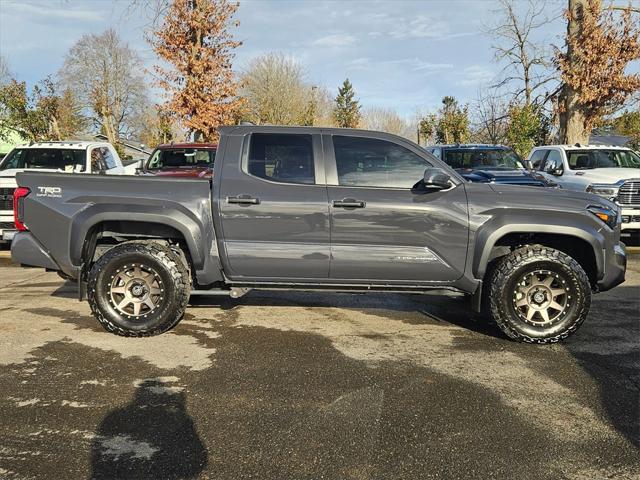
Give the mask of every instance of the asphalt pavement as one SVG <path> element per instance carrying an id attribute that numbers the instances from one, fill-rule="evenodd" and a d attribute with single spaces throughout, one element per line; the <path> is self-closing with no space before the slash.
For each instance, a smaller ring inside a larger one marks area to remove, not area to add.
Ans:
<path id="1" fill-rule="evenodd" d="M 580 331 L 563 344 L 548 346 L 521 345 L 508 341 L 493 327 L 468 311 L 463 296 L 253 292 L 240 299 L 202 300 L 188 308 L 185 318 L 172 332 L 148 339 L 125 339 L 106 333 L 92 317 L 87 304 L 76 300 L 75 286 L 44 270 L 16 268 L 5 251 L 0 256 L 0 479 L 71 479 L 102 478 L 169 479 L 188 478 L 233 479 L 420 479 L 424 478 L 569 479 L 640 479 L 640 256 L 632 256 L 625 285 L 593 297 L 591 314 Z"/>

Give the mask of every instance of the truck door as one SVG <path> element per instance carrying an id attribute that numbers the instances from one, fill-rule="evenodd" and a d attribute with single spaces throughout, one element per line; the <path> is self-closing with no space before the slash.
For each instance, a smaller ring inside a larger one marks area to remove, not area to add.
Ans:
<path id="1" fill-rule="evenodd" d="M 223 238 L 222 242 L 228 275 L 235 280 L 247 280 L 276 281 L 290 279 L 324 279 L 328 278 L 330 248 L 328 203 L 320 134 L 288 133 L 253 133 L 245 136 L 228 136 L 226 152 L 240 152 L 241 158 L 233 158 L 234 154 L 224 153 L 221 178 L 215 182 L 219 189 L 218 206 Z"/>
<path id="2" fill-rule="evenodd" d="M 325 157 L 331 224 L 331 251 L 330 278 L 337 280 L 401 282 L 447 282 L 460 278 L 464 272 L 468 240 L 468 209 L 464 185 L 456 178 L 448 190 L 419 193 L 411 188 L 423 177 L 425 168 L 433 166 L 428 156 L 410 143 L 402 144 L 380 138 L 346 134 L 323 136 L 323 143 L 328 148 Z"/>

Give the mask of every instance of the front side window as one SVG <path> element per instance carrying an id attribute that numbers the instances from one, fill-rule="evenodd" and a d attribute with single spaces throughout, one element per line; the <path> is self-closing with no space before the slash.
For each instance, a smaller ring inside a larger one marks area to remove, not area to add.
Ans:
<path id="1" fill-rule="evenodd" d="M 533 152 L 530 159 L 531 167 L 534 170 L 541 170 L 544 164 L 544 161 L 547 151 L 548 150 L 540 149 Z"/>
<path id="2" fill-rule="evenodd" d="M 312 141 L 312 136 L 305 134 L 265 134 L 257 133 L 251 135 L 248 165 L 248 173 L 257 177 L 277 182 L 303 184 L 315 184 L 315 176 Z"/>
<path id="3" fill-rule="evenodd" d="M 567 154 L 569 166 L 572 170 L 584 170 L 598 168 L 640 168 L 640 157 L 631 150 L 613 149 L 609 150 L 605 149 L 588 150 L 568 151 Z"/>
<path id="4" fill-rule="evenodd" d="M 432 166 L 428 161 L 403 146 L 388 141 L 369 138 L 345 136 L 333 136 L 333 141 L 339 186 L 348 186 L 394 188 L 411 188 L 422 179 L 426 168 Z"/>
<path id="5" fill-rule="evenodd" d="M 0 165 L 0 170 L 11 169 L 44 169 L 68 171 L 84 171 L 84 150 L 74 149 L 40 148 L 16 148 L 6 156 Z"/>
<path id="6" fill-rule="evenodd" d="M 104 147 L 100 150 L 102 150 L 103 159 L 104 159 L 107 169 L 112 169 L 117 167 L 116 161 L 110 149 L 106 147 Z"/>
<path id="7" fill-rule="evenodd" d="M 102 173 L 106 171 L 106 165 L 104 157 L 103 148 L 93 148 L 91 151 L 91 169 L 92 173 Z"/>
<path id="8" fill-rule="evenodd" d="M 556 150 L 550 150 L 545 162 L 544 163 L 543 171 L 547 173 L 551 173 L 551 174 L 555 173 L 563 167 L 562 162 L 562 158 L 560 152 Z"/>

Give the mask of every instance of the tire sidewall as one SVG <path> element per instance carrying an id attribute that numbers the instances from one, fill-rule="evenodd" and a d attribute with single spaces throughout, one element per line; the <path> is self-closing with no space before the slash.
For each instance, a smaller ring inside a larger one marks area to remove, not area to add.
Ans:
<path id="1" fill-rule="evenodd" d="M 577 273 L 568 266 L 561 262 L 541 259 L 534 259 L 526 258 L 521 264 L 515 265 L 511 274 L 505 280 L 500 295 L 501 309 L 506 313 L 505 317 L 510 325 L 518 334 L 527 336 L 533 339 L 554 337 L 570 329 L 577 322 L 581 321 L 580 315 L 584 308 L 587 299 L 583 291 L 584 287 Z M 527 274 L 538 270 L 546 270 L 559 275 L 566 281 L 568 300 L 568 307 L 562 314 L 562 318 L 549 326 L 538 326 L 528 323 L 521 319 L 513 301 L 513 297 L 517 284 Z"/>
<path id="2" fill-rule="evenodd" d="M 160 329 L 173 317 L 178 300 L 178 294 L 174 279 L 168 267 L 149 252 L 145 253 L 139 252 L 124 252 L 116 256 L 107 259 L 102 265 L 95 279 L 93 295 L 96 307 L 107 321 L 128 332 L 143 334 Z M 158 274 L 162 282 L 163 293 L 161 303 L 149 314 L 138 317 L 129 317 L 120 313 L 111 302 L 109 291 L 111 283 L 116 272 L 128 265 L 138 265 L 151 268 Z"/>

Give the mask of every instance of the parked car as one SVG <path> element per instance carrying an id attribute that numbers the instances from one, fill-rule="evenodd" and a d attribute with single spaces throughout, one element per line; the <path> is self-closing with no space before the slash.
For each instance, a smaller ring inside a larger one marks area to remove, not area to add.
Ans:
<path id="1" fill-rule="evenodd" d="M 453 145 L 437 145 L 426 147 L 428 151 L 454 169 L 465 179 L 472 182 L 492 183 L 535 186 L 557 186 L 556 182 L 550 182 L 541 175 L 528 171 L 525 167 L 524 163 L 513 149 L 502 145 L 474 144 L 455 144 Z"/>
<path id="2" fill-rule="evenodd" d="M 80 298 L 86 293 L 93 313 L 106 330 L 124 336 L 148 336 L 166 331 L 180 322 L 191 294 L 241 296 L 251 289 L 424 293 L 434 289 L 452 289 L 470 295 L 475 310 L 486 309 L 505 334 L 515 340 L 539 343 L 557 342 L 575 332 L 587 316 L 592 291 L 606 291 L 624 281 L 626 258 L 616 204 L 590 194 L 550 188 L 541 196 L 539 188 L 466 182 L 458 173 L 411 141 L 391 134 L 357 130 L 304 127 L 240 126 L 220 128 L 221 141 L 212 179 L 123 176 L 116 181 L 105 176 L 19 173 L 15 218 L 20 229 L 12 245 L 12 259 L 19 264 L 58 270 L 79 280 Z"/>
<path id="3" fill-rule="evenodd" d="M 139 174 L 179 177 L 211 178 L 217 148 L 217 144 L 209 143 L 174 143 L 160 145 L 155 149 L 146 161 L 142 163 Z"/>
<path id="4" fill-rule="evenodd" d="M 536 147 L 529 153 L 528 162 L 531 169 L 557 182 L 565 189 L 593 193 L 618 204 L 621 209 L 622 232 L 623 236 L 639 235 L 640 231 L 640 156 L 629 148 L 611 146 L 574 144 L 576 145 L 552 145 Z"/>
<path id="5" fill-rule="evenodd" d="M 40 171 L 73 173 L 124 174 L 124 169 L 117 152 L 110 143 L 104 142 L 65 141 L 63 142 L 44 142 L 18 146 L 12 149 L 0 163 L 0 242 L 10 242 L 15 234 L 13 211 L 13 193 L 16 187 L 15 175 L 19 172 L 32 171 Z"/>

